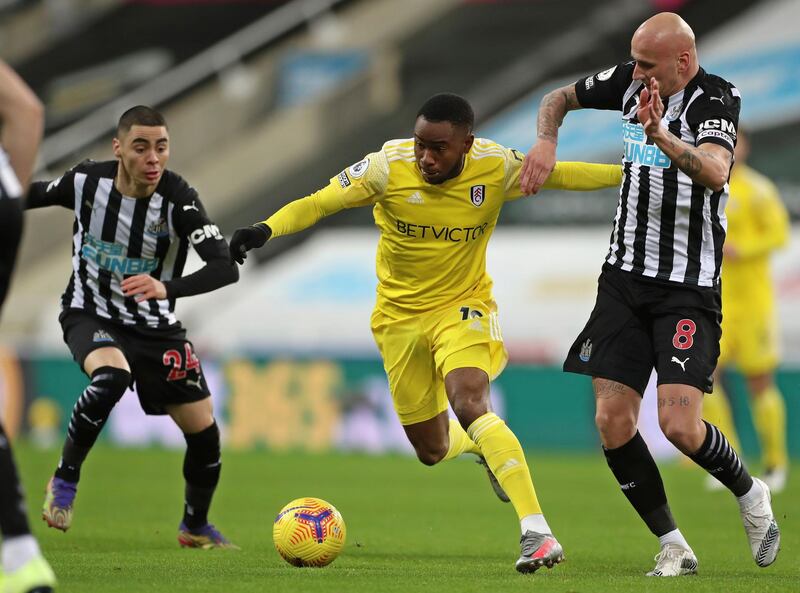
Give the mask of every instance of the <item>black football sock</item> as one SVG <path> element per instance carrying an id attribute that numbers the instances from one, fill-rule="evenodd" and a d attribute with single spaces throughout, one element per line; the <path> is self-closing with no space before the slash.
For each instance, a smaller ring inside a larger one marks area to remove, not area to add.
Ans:
<path id="1" fill-rule="evenodd" d="M 219 480 L 221 465 L 220 434 L 216 422 L 199 433 L 184 434 L 187 445 L 183 468 L 183 473 L 186 483 L 183 522 L 189 529 L 199 528 L 207 524 L 207 518 L 212 498 Z"/>
<path id="2" fill-rule="evenodd" d="M 690 458 L 723 484 L 735 495 L 739 497 L 747 493 L 753 485 L 752 478 L 737 454 L 721 431 L 715 426 L 703 420 L 707 430 L 705 438 L 701 446 Z"/>
<path id="3" fill-rule="evenodd" d="M 660 473 L 644 440 L 638 431 L 628 443 L 614 449 L 603 449 L 608 464 L 628 500 L 644 521 L 652 533 L 659 537 L 677 528 L 667 502 L 666 495 Z"/>
<path id="4" fill-rule="evenodd" d="M 113 408 L 129 387 L 132 375 L 126 370 L 114 367 L 105 366 L 97 369 L 92 373 L 91 382 L 80 396 L 73 409 L 61 458 L 54 476 L 72 482 L 79 482 L 81 466 L 104 426 Z"/>

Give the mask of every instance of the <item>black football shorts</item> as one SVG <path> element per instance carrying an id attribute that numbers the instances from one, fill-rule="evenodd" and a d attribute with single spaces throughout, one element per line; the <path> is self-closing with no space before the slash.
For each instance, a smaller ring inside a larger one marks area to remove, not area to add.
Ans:
<path id="1" fill-rule="evenodd" d="M 165 405 L 189 403 L 207 398 L 210 394 L 199 360 L 190 341 L 186 340 L 186 333 L 183 327 L 160 329 L 126 326 L 106 320 L 96 315 L 78 310 L 66 310 L 59 317 L 66 342 L 75 360 L 82 368 L 86 358 L 92 351 L 104 347 L 116 347 L 122 351 L 130 366 L 133 380 L 142 408 L 147 414 L 155 415 L 166 414 Z"/>
<path id="2" fill-rule="evenodd" d="M 651 279 L 614 268 L 606 263 L 599 278 L 596 304 L 586 325 L 572 346 L 564 363 L 564 370 L 619 382 L 643 394 L 654 366 L 657 372 L 659 384 L 681 384 L 693 386 L 708 394 L 713 390 L 713 373 L 717 363 L 721 333 L 721 299 L 719 288 L 697 287 Z"/>

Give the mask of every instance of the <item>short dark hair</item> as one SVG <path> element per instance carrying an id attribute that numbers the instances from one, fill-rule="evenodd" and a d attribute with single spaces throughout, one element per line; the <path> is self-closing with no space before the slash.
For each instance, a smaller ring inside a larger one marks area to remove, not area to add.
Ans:
<path id="1" fill-rule="evenodd" d="M 154 126 L 162 126 L 166 127 L 166 122 L 163 115 L 151 107 L 142 105 L 138 105 L 129 109 L 122 114 L 117 125 L 117 136 L 129 131 L 133 125 Z"/>
<path id="2" fill-rule="evenodd" d="M 439 93 L 429 98 L 418 111 L 417 117 L 424 117 L 427 121 L 436 122 L 446 121 L 458 126 L 465 126 L 470 132 L 474 124 L 474 112 L 471 106 L 467 100 L 460 96 L 452 93 Z"/>

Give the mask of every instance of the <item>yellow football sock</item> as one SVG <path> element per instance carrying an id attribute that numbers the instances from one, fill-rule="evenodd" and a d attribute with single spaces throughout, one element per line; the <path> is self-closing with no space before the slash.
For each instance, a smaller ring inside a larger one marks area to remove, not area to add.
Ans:
<path id="1" fill-rule="evenodd" d="M 786 416 L 785 403 L 782 395 L 774 384 L 753 399 L 753 409 L 754 421 L 760 440 L 763 461 L 766 468 L 781 468 L 786 467 L 788 460 L 786 433 Z"/>
<path id="2" fill-rule="evenodd" d="M 717 380 L 714 386 L 714 393 L 705 396 L 703 402 L 703 418 L 710 423 L 716 426 L 725 436 L 728 440 L 731 446 L 737 453 L 741 453 L 740 444 L 735 426 L 729 401 L 725 392 Z"/>
<path id="3" fill-rule="evenodd" d="M 473 453 L 480 456 L 481 452 L 478 447 L 470 438 L 457 420 L 450 419 L 449 424 L 449 448 L 443 460 L 447 460 L 452 459 L 464 453 Z"/>
<path id="4" fill-rule="evenodd" d="M 520 519 L 529 515 L 542 513 L 533 485 L 530 472 L 519 441 L 503 420 L 493 413 L 489 412 L 480 417 L 471 424 L 467 430 L 469 437 L 476 443 L 498 481 L 510 499 Z"/>

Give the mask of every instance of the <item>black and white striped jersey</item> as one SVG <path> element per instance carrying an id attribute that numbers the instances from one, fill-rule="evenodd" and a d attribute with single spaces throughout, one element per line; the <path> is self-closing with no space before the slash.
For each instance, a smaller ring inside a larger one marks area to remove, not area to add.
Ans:
<path id="1" fill-rule="evenodd" d="M 21 197 L 22 188 L 4 150 L 0 146 L 0 308 L 5 300 L 10 284 L 23 227 L 22 210 L 19 198 Z"/>
<path id="2" fill-rule="evenodd" d="M 166 169 L 153 195 L 147 198 L 133 198 L 121 194 L 114 185 L 118 161 L 95 162 L 84 161 L 54 181 L 32 183 L 25 208 L 59 205 L 73 210 L 72 275 L 62 298 L 62 310 L 81 310 L 124 325 L 160 328 L 175 326 L 178 322 L 174 313 L 175 296 L 184 296 L 170 285 L 180 282 L 190 243 L 205 262 L 218 264 L 233 275 L 232 279 L 222 279 L 191 293 L 203 292 L 234 281 L 239 276 L 230 266 L 226 243 L 217 226 L 210 221 L 196 191 L 177 174 Z M 165 299 L 152 299 L 139 303 L 123 294 L 120 284 L 125 277 L 147 273 L 165 283 L 169 296 Z M 196 272 L 184 280 L 200 274 Z"/>
<path id="3" fill-rule="evenodd" d="M 695 182 L 675 165 L 646 135 L 637 118 L 638 98 L 644 83 L 632 79 L 635 62 L 627 62 L 576 82 L 575 89 L 581 107 L 622 111 L 623 155 L 623 179 L 606 262 L 620 269 L 660 280 L 709 287 L 718 285 L 726 228 L 725 208 L 728 198 L 728 185 L 716 192 Z M 741 98 L 735 86 L 720 77 L 706 73 L 702 68 L 683 90 L 663 100 L 665 110 L 661 124 L 673 134 L 692 146 L 710 142 L 734 151 Z"/>

